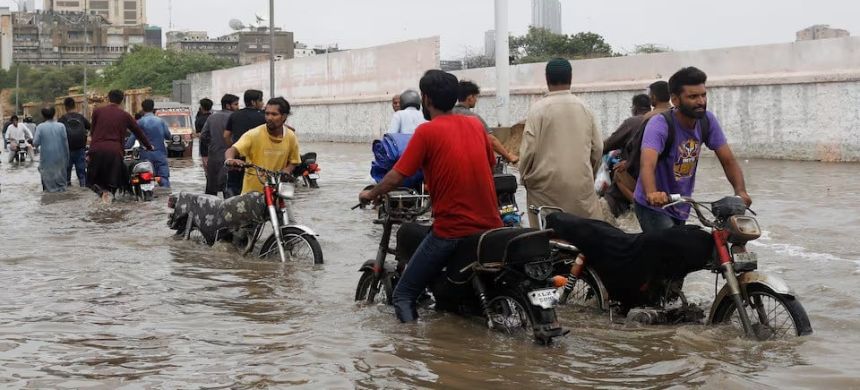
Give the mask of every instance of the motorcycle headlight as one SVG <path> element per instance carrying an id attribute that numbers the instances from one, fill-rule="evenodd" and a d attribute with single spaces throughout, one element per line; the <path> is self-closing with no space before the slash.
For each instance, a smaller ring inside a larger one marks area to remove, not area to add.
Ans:
<path id="1" fill-rule="evenodd" d="M 740 243 L 758 239 L 761 235 L 761 230 L 755 218 L 748 216 L 742 216 L 736 215 L 730 217 L 727 222 L 727 229 L 730 233 L 729 241 L 735 243 Z"/>
<path id="2" fill-rule="evenodd" d="M 181 142 L 182 139 L 180 135 L 173 135 L 172 137 L 172 141 L 175 142 Z"/>

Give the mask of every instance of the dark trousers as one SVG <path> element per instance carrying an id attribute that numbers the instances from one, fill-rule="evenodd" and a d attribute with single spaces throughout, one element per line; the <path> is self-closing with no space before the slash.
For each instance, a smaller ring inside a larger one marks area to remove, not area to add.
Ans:
<path id="1" fill-rule="evenodd" d="M 80 186 L 82 187 L 86 187 L 86 158 L 85 160 L 86 150 L 82 148 L 82 149 L 70 151 L 70 160 L 67 169 L 67 181 L 68 185 L 71 185 L 71 172 L 74 167 Z"/>
<path id="2" fill-rule="evenodd" d="M 227 177 L 226 188 L 224 192 L 224 197 L 228 198 L 242 194 L 244 175 L 244 169 L 235 170 L 231 169 L 231 170 L 227 172 Z"/>
<path id="3" fill-rule="evenodd" d="M 410 260 L 393 293 L 392 302 L 395 308 L 395 312 L 400 322 L 411 322 L 417 320 L 418 316 L 416 308 L 417 300 L 433 279 L 439 275 L 448 263 L 449 259 L 462 239 L 450 239 L 440 238 L 431 233 L 422 242 Z"/>
<path id="4" fill-rule="evenodd" d="M 657 231 L 677 226 L 685 225 L 685 221 L 674 218 L 668 215 L 646 207 L 634 202 L 634 210 L 641 228 L 643 232 Z"/>

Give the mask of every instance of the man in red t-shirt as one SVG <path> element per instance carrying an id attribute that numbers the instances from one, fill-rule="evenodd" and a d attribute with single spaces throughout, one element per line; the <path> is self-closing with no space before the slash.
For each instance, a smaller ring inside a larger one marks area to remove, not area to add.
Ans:
<path id="1" fill-rule="evenodd" d="M 359 195 L 361 203 L 370 202 L 398 187 L 407 178 L 423 168 L 426 183 L 430 189 L 434 221 L 433 230 L 417 249 L 395 289 L 392 299 L 398 319 L 405 323 L 417 320 L 416 300 L 447 264 L 458 243 L 464 238 L 503 226 L 498 211 L 492 171 L 495 160 L 491 144 L 480 121 L 473 117 L 450 114 L 458 98 L 458 80 L 454 75 L 438 70 L 430 70 L 419 80 L 424 113 L 431 121 L 418 127 L 398 162 L 376 187 Z"/>

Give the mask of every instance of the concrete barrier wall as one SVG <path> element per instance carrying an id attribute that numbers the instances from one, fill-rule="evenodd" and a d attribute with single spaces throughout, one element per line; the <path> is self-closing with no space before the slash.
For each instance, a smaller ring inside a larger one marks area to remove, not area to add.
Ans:
<path id="1" fill-rule="evenodd" d="M 860 161 L 860 37 L 844 38 L 781 44 L 574 61 L 574 92 L 582 96 L 594 111 L 607 136 L 629 115 L 630 98 L 655 80 L 666 79 L 679 68 L 693 64 L 709 74 L 709 108 L 717 114 L 737 155 L 751 157 L 838 161 Z M 390 120 L 390 96 L 407 88 L 414 88 L 423 71 L 438 66 L 438 38 L 432 38 L 330 55 L 328 59 L 317 57 L 287 61 L 279 64 L 278 91 L 288 97 L 295 107 L 291 121 L 299 130 L 303 140 L 363 142 L 379 136 Z M 262 64 L 190 76 L 195 97 L 218 96 L 225 92 L 237 93 L 249 87 L 268 90 L 268 67 Z M 543 64 L 526 64 L 511 67 L 510 118 L 515 121 L 524 119 L 531 104 L 545 93 Z M 477 110 L 491 125 L 497 123 L 494 98 L 495 68 L 483 68 L 454 72 L 459 78 L 473 80 L 484 89 Z"/>

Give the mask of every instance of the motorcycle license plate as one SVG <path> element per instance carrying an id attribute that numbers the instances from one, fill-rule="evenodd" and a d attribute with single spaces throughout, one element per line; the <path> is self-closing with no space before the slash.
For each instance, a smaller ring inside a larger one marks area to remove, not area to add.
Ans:
<path id="1" fill-rule="evenodd" d="M 741 252 L 743 253 L 738 253 L 734 254 L 734 262 L 739 263 L 757 262 L 757 254 L 754 252 Z"/>
<path id="2" fill-rule="evenodd" d="M 153 183 L 143 183 L 145 184 L 141 184 L 140 186 L 143 191 L 153 191 L 155 187 L 155 184 Z"/>
<path id="3" fill-rule="evenodd" d="M 314 173 L 310 174 L 308 176 L 309 179 L 315 179 L 313 180 L 319 179 L 319 175 Z"/>
<path id="4" fill-rule="evenodd" d="M 527 294 L 530 301 L 532 305 L 540 307 L 544 309 L 549 309 L 554 308 L 556 304 L 558 299 L 556 289 L 551 288 L 549 289 L 545 289 L 532 291 Z"/>

